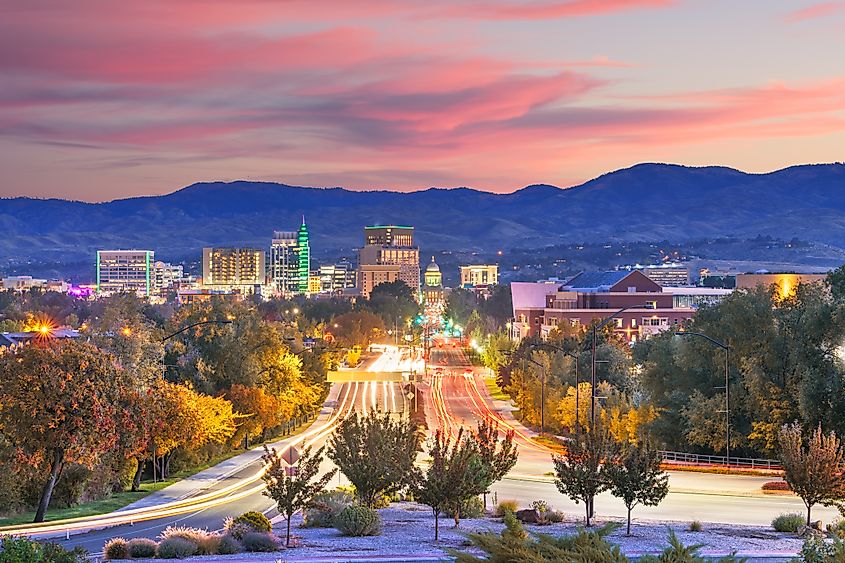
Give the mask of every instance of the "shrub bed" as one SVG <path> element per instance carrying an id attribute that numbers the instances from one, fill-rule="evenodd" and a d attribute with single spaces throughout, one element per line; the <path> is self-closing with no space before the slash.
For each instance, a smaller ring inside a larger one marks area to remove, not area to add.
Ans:
<path id="1" fill-rule="evenodd" d="M 334 525 L 343 535 L 352 536 L 370 536 L 379 535 L 381 531 L 381 518 L 378 512 L 374 509 L 359 505 L 351 505 L 346 507 L 338 514 L 334 520 Z"/>
<path id="2" fill-rule="evenodd" d="M 806 520 L 802 515 L 795 513 L 790 513 L 786 514 L 781 514 L 772 521 L 772 527 L 779 532 L 789 532 L 796 533 L 799 527 L 804 525 Z"/>

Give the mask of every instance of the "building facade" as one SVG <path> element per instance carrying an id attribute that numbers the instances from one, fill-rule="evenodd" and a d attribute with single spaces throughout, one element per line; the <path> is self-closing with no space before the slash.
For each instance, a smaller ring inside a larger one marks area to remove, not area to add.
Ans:
<path id="1" fill-rule="evenodd" d="M 251 248 L 234 248 L 230 247 L 220 248 L 207 247 L 203 249 L 203 271 L 202 284 L 203 288 L 223 290 L 235 290 L 245 293 L 258 293 L 265 282 L 265 251 Z"/>
<path id="2" fill-rule="evenodd" d="M 679 266 L 652 266 L 643 268 L 643 272 L 647 277 L 663 287 L 681 287 L 690 285 L 690 272 L 688 268 Z"/>
<path id="3" fill-rule="evenodd" d="M 378 285 L 384 283 L 389 283 L 400 280 L 400 266 L 396 264 L 360 264 L 358 270 L 358 286 L 360 291 L 360 295 L 364 298 L 369 298 L 371 291 Z"/>
<path id="4" fill-rule="evenodd" d="M 481 286 L 488 286 L 498 284 L 498 264 L 486 264 L 484 265 L 470 265 L 460 266 L 460 281 L 461 287 L 469 289 Z"/>
<path id="5" fill-rule="evenodd" d="M 267 260 L 266 270 L 268 274 L 268 280 L 274 293 L 287 297 L 310 293 L 309 279 L 311 271 L 310 252 L 310 235 L 303 216 L 301 227 L 296 231 L 274 231 Z"/>
<path id="6" fill-rule="evenodd" d="M 96 279 L 98 295 L 110 295 L 118 293 L 134 293 L 140 297 L 150 297 L 153 287 L 153 272 L 154 252 L 150 250 L 99 250 L 96 255 Z"/>
<path id="7" fill-rule="evenodd" d="M 160 261 L 156 261 L 153 266 L 153 293 L 161 296 L 168 291 L 178 288 L 184 278 L 184 270 L 181 264 L 172 264 Z"/>
<path id="8" fill-rule="evenodd" d="M 511 283 L 514 319 L 510 335 L 516 339 L 538 336 L 545 339 L 555 329 L 578 329 L 610 317 L 623 308 L 627 308 L 614 319 L 611 326 L 630 343 L 646 338 L 658 332 L 679 326 L 696 312 L 693 307 L 675 307 L 673 294 L 662 291 L 661 287 L 642 273 L 636 271 L 586 272 L 578 275 L 565 285 L 546 283 Z"/>
<path id="9" fill-rule="evenodd" d="M 736 274 L 736 289 L 753 289 L 760 286 L 769 287 L 774 287 L 781 298 L 787 297 L 794 292 L 799 283 L 806 283 L 821 282 L 825 280 L 826 274 L 777 273 L 756 273 L 752 274 Z"/>
<path id="10" fill-rule="evenodd" d="M 319 270 L 320 284 L 320 291 L 323 293 L 333 293 L 342 292 L 347 289 L 355 288 L 357 273 L 350 263 L 339 263 L 337 264 L 320 266 Z"/>
<path id="11" fill-rule="evenodd" d="M 415 296 L 420 294 L 420 276 L 419 249 L 414 244 L 414 228 L 405 226 L 367 226 L 364 231 L 365 245 L 359 250 L 359 287 L 363 296 L 367 297 L 372 288 L 365 287 L 368 282 L 362 272 L 372 266 L 398 266 L 398 279 L 409 285 Z M 379 271 L 388 272 L 387 268 L 383 270 L 369 268 L 371 278 Z"/>
<path id="12" fill-rule="evenodd" d="M 431 261 L 425 271 L 422 291 L 423 303 L 426 310 L 435 307 L 442 309 L 445 307 L 445 300 L 444 289 L 442 283 L 442 274 L 439 267 L 436 263 L 433 255 Z"/>

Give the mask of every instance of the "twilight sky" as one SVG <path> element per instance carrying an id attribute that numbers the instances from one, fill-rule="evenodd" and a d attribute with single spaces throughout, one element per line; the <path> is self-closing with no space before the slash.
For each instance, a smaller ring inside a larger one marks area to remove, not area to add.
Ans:
<path id="1" fill-rule="evenodd" d="M 169 192 L 196 181 L 243 179 L 281 181 L 289 184 L 394 190 L 463 186 L 505 193 L 535 182 L 570 186 L 605 172 L 644 161 L 726 165 L 749 171 L 769 171 L 796 163 L 845 161 L 845 1 L 729 0 L 0 0 L 0 196 L 60 197 L 93 201 Z"/>

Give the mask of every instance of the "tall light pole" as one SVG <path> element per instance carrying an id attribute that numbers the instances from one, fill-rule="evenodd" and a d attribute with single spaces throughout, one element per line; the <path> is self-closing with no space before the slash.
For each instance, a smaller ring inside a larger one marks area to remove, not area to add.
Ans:
<path id="1" fill-rule="evenodd" d="M 730 398 L 729 375 L 729 354 L 730 348 L 728 344 L 717 340 L 703 333 L 679 331 L 674 334 L 680 336 L 689 336 L 698 337 L 704 339 L 713 345 L 724 350 L 724 373 L 725 383 L 724 387 L 725 391 L 725 420 L 726 428 L 725 432 L 726 444 L 726 465 L 730 466 L 730 432 L 731 428 L 730 415 Z"/>

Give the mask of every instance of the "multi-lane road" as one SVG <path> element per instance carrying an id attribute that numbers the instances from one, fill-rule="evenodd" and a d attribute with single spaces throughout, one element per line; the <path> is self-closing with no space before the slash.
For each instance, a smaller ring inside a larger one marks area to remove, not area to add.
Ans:
<path id="1" fill-rule="evenodd" d="M 169 525 L 181 525 L 215 530 L 221 528 L 225 518 L 253 510 L 262 512 L 272 518 L 277 515 L 273 502 L 263 494 L 261 449 L 254 449 L 151 495 L 117 512 L 101 516 L 53 522 L 42 525 L 18 526 L 13 533 L 25 533 L 38 538 L 67 537 L 66 545 L 83 547 L 92 553 L 100 552 L 106 539 L 118 536 L 128 539 L 136 537 L 156 537 Z M 352 412 L 380 411 L 402 413 L 407 410 L 408 402 L 400 383 L 362 381 L 335 384 L 320 414 L 307 431 L 272 445 L 280 452 L 289 447 L 319 447 L 324 444 L 338 424 Z M 407 352 L 389 348 L 364 367 L 369 371 L 390 371 L 394 367 L 410 362 Z M 324 460 L 323 470 L 332 469 L 330 461 Z M 344 483 L 343 477 L 338 475 L 335 485 Z"/>
<path id="2" fill-rule="evenodd" d="M 474 427 L 481 417 L 497 422 L 502 430 L 514 429 L 514 439 L 519 448 L 519 459 L 513 471 L 492 489 L 500 499 L 514 499 L 527 506 L 533 500 L 544 500 L 556 508 L 574 514 L 583 513 L 583 505 L 577 505 L 556 490 L 552 477 L 551 451 L 531 439 L 535 434 L 514 420 L 507 408 L 497 408 L 489 395 L 480 370 L 471 366 L 462 350 L 447 346 L 434 349 L 431 354 L 432 390 L 428 416 L 429 425 L 454 435 L 460 427 Z M 637 507 L 633 516 L 657 520 L 673 520 L 768 525 L 775 516 L 785 512 L 804 513 L 806 509 L 800 499 L 790 496 L 762 496 L 759 488 L 772 477 L 744 476 L 686 472 L 670 472 L 670 493 L 658 507 Z M 621 501 L 606 493 L 596 499 L 596 511 L 599 516 L 625 517 L 626 509 Z M 840 516 L 835 509 L 815 508 L 814 516 L 829 522 Z"/>
<path id="3" fill-rule="evenodd" d="M 492 488 L 499 499 L 514 499 L 525 505 L 538 498 L 572 514 L 580 514 L 582 509 L 558 492 L 551 477 L 553 452 L 531 439 L 535 434 L 517 422 L 505 406 L 492 401 L 483 380 L 482 370 L 473 367 L 459 348 L 433 348 L 426 371 L 421 356 L 388 346 L 364 368 L 369 371 L 425 373 L 420 384 L 426 399 L 425 407 L 430 430 L 440 428 L 453 437 L 461 427 L 472 429 L 482 417 L 493 421 L 504 431 L 513 430 L 519 450 L 519 460 L 511 474 Z M 102 516 L 51 523 L 45 526 L 21 527 L 20 531 L 42 538 L 70 534 L 68 545 L 79 545 L 94 553 L 101 551 L 104 541 L 112 537 L 155 537 L 167 526 L 176 524 L 216 530 L 220 528 L 225 518 L 250 510 L 262 511 L 270 517 L 277 515 L 272 501 L 262 494 L 260 450 L 252 450 L 147 497 L 120 511 Z M 636 508 L 635 517 L 666 520 L 692 520 L 744 524 L 768 524 L 773 517 L 783 512 L 804 512 L 801 501 L 793 497 L 763 497 L 757 493 L 767 478 L 680 472 L 671 472 L 670 493 L 661 506 Z M 377 381 L 335 383 L 319 416 L 306 432 L 274 444 L 277 449 L 323 445 L 340 422 L 353 411 L 366 412 L 373 409 L 401 414 L 408 410 L 408 400 L 400 383 Z M 598 516 L 625 516 L 623 503 L 605 493 L 596 500 Z M 834 510 L 816 509 L 816 515 L 826 521 L 837 516 Z M 324 459 L 324 470 L 331 469 L 330 461 Z M 344 482 L 340 475 L 335 484 Z"/>

